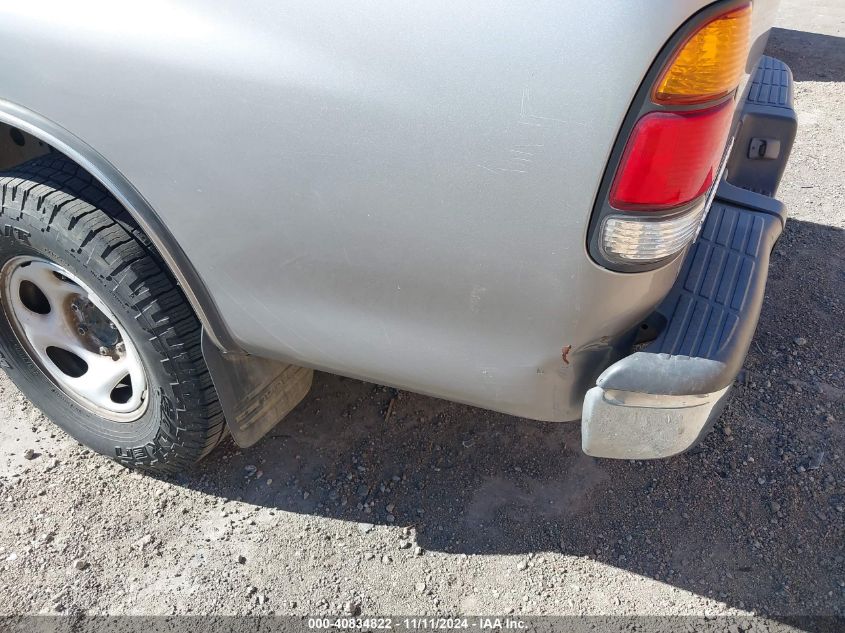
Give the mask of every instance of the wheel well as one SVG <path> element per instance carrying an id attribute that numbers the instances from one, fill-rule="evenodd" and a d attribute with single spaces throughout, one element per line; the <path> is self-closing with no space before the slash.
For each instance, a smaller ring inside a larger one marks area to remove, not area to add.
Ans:
<path id="1" fill-rule="evenodd" d="M 0 123 L 0 170 L 5 171 L 36 157 L 57 151 L 50 145 L 26 132 L 6 123 Z"/>
<path id="2" fill-rule="evenodd" d="M 180 246 L 156 212 L 134 186 L 104 157 L 72 133 L 32 111 L 13 103 L 0 99 L 0 162 L 0 170 L 5 171 L 39 156 L 54 153 L 62 156 L 88 173 L 114 197 L 156 249 L 183 291 L 206 332 L 216 346 L 225 351 L 240 351 L 222 319 L 204 283 Z"/>

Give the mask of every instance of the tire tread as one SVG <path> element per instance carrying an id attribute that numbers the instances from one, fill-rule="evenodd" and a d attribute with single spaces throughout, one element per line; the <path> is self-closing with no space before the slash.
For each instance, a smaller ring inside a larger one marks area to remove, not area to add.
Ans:
<path id="1" fill-rule="evenodd" d="M 62 230 L 77 247 L 77 252 L 98 259 L 107 272 L 105 279 L 117 287 L 124 286 L 128 291 L 136 317 L 147 316 L 150 324 L 150 340 L 163 357 L 162 364 L 172 385 L 178 386 L 181 402 L 174 403 L 177 412 L 171 424 L 162 424 L 161 430 L 163 451 L 150 451 L 116 458 L 128 466 L 164 473 L 175 473 L 183 470 L 211 452 L 226 433 L 225 418 L 201 352 L 201 326 L 185 297 L 149 240 L 121 205 L 89 174 L 64 156 L 49 154 L 30 161 L 0 175 L 0 216 L 11 210 L 33 209 L 43 216 L 43 231 Z"/>

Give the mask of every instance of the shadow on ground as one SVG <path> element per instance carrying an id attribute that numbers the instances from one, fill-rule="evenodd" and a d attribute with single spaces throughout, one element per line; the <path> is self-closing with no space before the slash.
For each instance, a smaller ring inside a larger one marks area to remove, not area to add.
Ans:
<path id="1" fill-rule="evenodd" d="M 769 38 L 766 54 L 773 56 L 787 63 L 792 70 L 794 79 L 800 81 L 845 82 L 845 38 L 809 32 L 778 28 L 773 28 Z"/>
<path id="2" fill-rule="evenodd" d="M 845 392 L 842 289 L 845 285 L 845 232 L 826 226 L 791 220 L 775 251 L 764 312 L 743 373 L 718 427 L 698 449 L 673 459 L 655 462 L 623 462 L 592 459 L 581 454 L 578 425 L 533 422 L 326 374 L 317 374 L 312 392 L 293 414 L 252 450 L 238 451 L 231 443 L 206 461 L 202 469 L 179 483 L 209 493 L 287 511 L 358 522 L 415 526 L 417 543 L 428 550 L 476 555 L 551 551 L 584 556 L 738 606 L 773 613 L 842 613 L 843 545 L 845 458 L 842 454 Z M 250 465 L 262 471 L 253 477 Z"/>

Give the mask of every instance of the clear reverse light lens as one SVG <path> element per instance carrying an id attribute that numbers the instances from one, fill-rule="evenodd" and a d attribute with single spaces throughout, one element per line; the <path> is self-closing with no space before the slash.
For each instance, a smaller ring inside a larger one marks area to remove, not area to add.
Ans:
<path id="1" fill-rule="evenodd" d="M 648 263 L 658 261 L 677 253 L 695 238 L 702 221 L 706 207 L 706 195 L 691 209 L 674 217 L 657 220 L 641 216 L 611 215 L 606 218 L 602 226 L 601 242 L 605 257 L 616 262 Z"/>

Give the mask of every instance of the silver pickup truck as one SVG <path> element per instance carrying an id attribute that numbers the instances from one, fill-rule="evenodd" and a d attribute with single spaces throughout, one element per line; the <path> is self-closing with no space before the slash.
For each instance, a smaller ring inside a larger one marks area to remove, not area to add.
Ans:
<path id="1" fill-rule="evenodd" d="M 91 448 L 135 468 L 176 473 L 210 452 L 227 431 L 241 447 L 256 442 L 307 394 L 315 368 L 538 420 L 581 421 L 583 451 L 592 456 L 641 459 L 672 456 L 694 445 L 717 417 L 746 355 L 760 312 L 771 250 L 787 217 L 775 195 L 796 132 L 790 71 L 782 62 L 762 54 L 776 9 L 776 0 L 631 0 L 601 3 L 580 0 L 373 2 L 179 0 L 138 2 L 29 0 L 0 6 L 0 304 L 0 364 L 24 393 L 59 426 Z"/>

